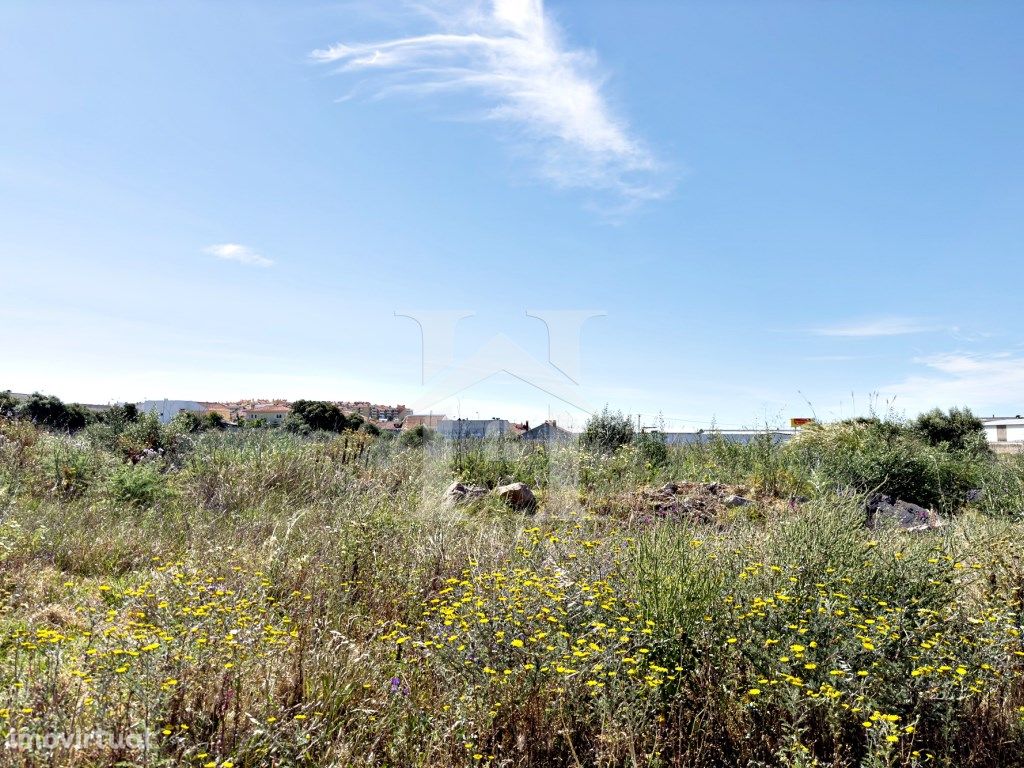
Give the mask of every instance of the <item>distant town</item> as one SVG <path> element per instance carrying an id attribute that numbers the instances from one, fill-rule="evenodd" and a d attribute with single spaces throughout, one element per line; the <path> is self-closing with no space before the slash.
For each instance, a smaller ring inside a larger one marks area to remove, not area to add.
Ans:
<path id="1" fill-rule="evenodd" d="M 459 438 L 520 437 L 537 440 L 568 439 L 573 433 L 559 426 L 553 420 L 531 427 L 528 421 L 516 422 L 497 417 L 489 419 L 449 419 L 446 414 L 416 414 L 403 404 L 378 404 L 367 401 L 327 401 L 347 416 L 358 416 L 371 423 L 382 432 L 410 431 L 421 427 L 436 432 L 443 437 Z M 254 420 L 262 421 L 269 426 L 282 425 L 293 408 L 293 402 L 282 399 L 265 399 L 243 400 L 229 403 L 164 399 L 143 401 L 137 404 L 139 412 L 155 413 L 162 423 L 167 423 L 180 413 L 191 412 L 197 415 L 218 414 L 228 426 Z"/>
<path id="2" fill-rule="evenodd" d="M 325 401 L 336 407 L 344 416 L 361 418 L 383 433 L 398 433 L 422 428 L 433 431 L 440 437 L 452 439 L 517 438 L 535 441 L 558 441 L 572 439 L 577 434 L 551 419 L 532 426 L 529 421 L 515 421 L 499 417 L 484 419 L 450 418 L 444 413 L 416 414 L 404 404 L 383 404 L 360 400 L 352 401 Z M 293 409 L 294 402 L 286 399 L 256 399 L 224 402 L 167 399 L 147 400 L 135 404 L 140 413 L 152 413 L 163 423 L 168 423 L 182 412 L 201 416 L 216 414 L 227 429 L 256 421 L 270 427 L 281 426 Z M 757 435 L 770 435 L 774 442 L 785 442 L 798 433 L 800 429 L 815 423 L 814 418 L 790 418 L 789 428 L 725 429 L 711 428 L 686 431 L 661 431 L 667 444 L 689 444 L 702 441 L 713 435 L 730 442 L 747 443 Z M 994 449 L 1015 452 L 1024 450 L 1024 416 L 981 416 L 987 441 Z M 108 409 L 109 405 L 83 404 L 88 410 L 98 413 Z M 15 398 L 24 399 L 29 395 L 12 393 Z"/>

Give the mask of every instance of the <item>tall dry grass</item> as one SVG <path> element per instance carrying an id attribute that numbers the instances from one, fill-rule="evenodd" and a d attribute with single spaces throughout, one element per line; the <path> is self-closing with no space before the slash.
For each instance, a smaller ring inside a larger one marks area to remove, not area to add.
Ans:
<path id="1" fill-rule="evenodd" d="M 988 501 L 955 514 L 946 528 L 921 536 L 864 529 L 860 500 L 822 475 L 822 458 L 766 443 L 671 449 L 664 463 L 629 447 L 607 457 L 568 445 L 541 448 L 513 443 L 412 448 L 363 436 L 303 438 L 273 431 L 175 436 L 165 449 L 120 450 L 112 436 L 52 436 L 20 423 L 3 422 L 0 443 L 0 720 L 16 737 L 38 736 L 43 749 L 7 750 L 0 759 L 23 765 L 377 765 L 386 766 L 1023 765 L 1021 604 L 1023 584 L 1020 463 L 994 463 L 982 473 Z M 635 490 L 670 480 L 722 481 L 750 488 L 758 503 L 709 521 L 596 513 L 610 496 L 632 499 Z M 443 490 L 455 474 L 488 485 L 529 475 L 542 497 L 537 515 L 515 514 L 490 500 L 457 509 L 442 504 Z M 153 735 L 147 747 L 45 748 L 45 735 L 92 732 Z"/>

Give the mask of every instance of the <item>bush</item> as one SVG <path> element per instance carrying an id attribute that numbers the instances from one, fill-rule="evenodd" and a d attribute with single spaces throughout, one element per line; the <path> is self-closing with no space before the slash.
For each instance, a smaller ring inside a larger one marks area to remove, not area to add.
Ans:
<path id="1" fill-rule="evenodd" d="M 631 419 L 620 412 L 611 412 L 606 406 L 601 412 L 592 416 L 589 420 L 581 436 L 581 443 L 590 450 L 602 453 L 612 453 L 622 446 L 628 444 L 633 441 L 635 432 Z"/>
<path id="2" fill-rule="evenodd" d="M 29 419 L 36 424 L 57 431 L 75 432 L 80 430 L 97 419 L 95 415 L 85 407 L 77 403 L 65 404 L 58 398 L 54 396 L 45 396 L 37 392 L 31 395 L 28 399 L 18 405 L 15 412 L 17 417 Z"/>
<path id="3" fill-rule="evenodd" d="M 705 482 L 719 482 L 750 487 L 759 495 L 778 497 L 811 495 L 813 488 L 809 481 L 813 469 L 806 465 L 806 454 L 785 448 L 784 442 L 776 435 L 766 430 L 743 442 L 730 440 L 712 431 L 693 443 L 671 447 L 669 454 L 669 466 L 665 469 L 666 479 L 686 479 Z"/>
<path id="4" fill-rule="evenodd" d="M 116 451 L 118 447 L 118 438 L 132 425 L 138 422 L 141 417 L 135 404 L 129 404 L 115 405 L 98 414 L 97 421 L 89 425 L 83 430 L 82 435 L 91 445 L 111 451 Z"/>
<path id="5" fill-rule="evenodd" d="M 419 425 L 410 430 L 402 431 L 400 439 L 400 445 L 407 447 L 420 448 L 432 442 L 436 435 L 434 431 L 423 425 Z"/>
<path id="6" fill-rule="evenodd" d="M 202 417 L 196 413 L 191 411 L 181 411 L 172 418 L 170 425 L 180 432 L 189 433 L 198 433 L 204 429 L 204 423 Z"/>
<path id="7" fill-rule="evenodd" d="M 547 453 L 543 446 L 527 446 L 505 441 L 480 441 L 476 444 L 460 445 L 450 464 L 453 476 L 462 482 L 492 488 L 512 482 L 523 482 L 535 488 L 547 485 L 549 464 Z"/>
<path id="8" fill-rule="evenodd" d="M 0 418 L 11 419 L 15 417 L 19 403 L 19 399 L 15 398 L 10 390 L 0 392 Z"/>
<path id="9" fill-rule="evenodd" d="M 124 403 L 126 404 L 115 405 L 98 414 L 98 422 L 109 425 L 119 431 L 123 430 L 129 423 L 133 423 L 138 420 L 140 414 L 136 405 L 132 403 Z"/>
<path id="10" fill-rule="evenodd" d="M 191 445 L 189 437 L 192 433 L 193 421 L 180 414 L 167 425 L 162 425 L 155 413 L 148 413 L 140 416 L 138 420 L 128 425 L 114 440 L 114 449 L 122 458 L 134 464 L 142 460 L 160 457 L 170 460 L 175 459 Z"/>
<path id="11" fill-rule="evenodd" d="M 307 436 L 312 434 L 313 430 L 307 422 L 300 416 L 294 413 L 289 413 L 282 422 L 282 429 L 287 432 L 298 435 Z"/>
<path id="12" fill-rule="evenodd" d="M 380 428 L 372 422 L 368 421 L 363 421 L 358 427 L 357 431 L 373 436 L 378 436 L 381 432 Z"/>
<path id="13" fill-rule="evenodd" d="M 224 430 L 226 421 L 219 413 L 212 412 L 200 414 L 190 411 L 181 411 L 171 420 L 170 425 L 174 430 L 185 433 L 194 434 L 209 430 Z"/>
<path id="14" fill-rule="evenodd" d="M 955 450 L 964 450 L 976 453 L 989 453 L 990 451 L 984 431 L 983 423 L 968 409 L 951 408 L 947 414 L 937 408 L 918 416 L 912 426 L 913 431 L 932 446 L 944 445 Z"/>
<path id="15" fill-rule="evenodd" d="M 224 417 L 219 412 L 207 412 L 202 418 L 202 426 L 203 430 L 224 430 L 227 423 Z"/>
<path id="16" fill-rule="evenodd" d="M 167 494 L 166 481 L 155 463 L 147 462 L 133 465 L 122 465 L 114 470 L 107 480 L 106 485 L 107 492 L 111 499 L 117 502 L 141 508 L 151 507 Z"/>
<path id="17" fill-rule="evenodd" d="M 52 496 L 66 500 L 82 496 L 101 472 L 102 455 L 77 438 L 62 436 L 36 446 L 44 451 L 41 464 L 42 475 L 39 480 Z"/>
<path id="18" fill-rule="evenodd" d="M 297 400 L 292 405 L 292 416 L 306 424 L 313 431 L 325 431 L 338 433 L 348 430 L 354 430 L 364 421 L 357 415 L 348 417 L 333 403 L 323 401 Z"/>
<path id="19" fill-rule="evenodd" d="M 992 462 L 980 487 L 982 493 L 974 506 L 989 514 L 1019 518 L 1024 518 L 1024 453 L 1017 453 Z"/>
<path id="20" fill-rule="evenodd" d="M 962 506 L 969 490 L 979 487 L 988 468 L 988 458 L 952 449 L 946 444 L 931 445 L 913 428 L 889 421 L 859 420 L 806 429 L 785 447 L 787 451 L 795 453 L 818 481 L 832 491 L 879 492 L 921 505 L 951 511 Z"/>
<path id="21" fill-rule="evenodd" d="M 665 435 L 661 432 L 653 431 L 637 434 L 633 441 L 636 446 L 639 460 L 652 468 L 664 466 L 668 460 L 668 449 L 666 444 Z"/>

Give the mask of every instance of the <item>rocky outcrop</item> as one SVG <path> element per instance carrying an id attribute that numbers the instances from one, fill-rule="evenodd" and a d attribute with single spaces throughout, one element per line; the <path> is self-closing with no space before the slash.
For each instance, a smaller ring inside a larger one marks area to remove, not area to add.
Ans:
<path id="1" fill-rule="evenodd" d="M 600 513 L 626 517 L 642 522 L 664 519 L 686 519 L 705 524 L 723 523 L 728 519 L 732 508 L 751 507 L 757 503 L 747 496 L 749 489 L 741 486 L 732 486 L 715 482 L 672 481 L 656 489 L 642 489 L 624 492 L 595 500 L 592 508 Z"/>
<path id="2" fill-rule="evenodd" d="M 866 501 L 867 527 L 874 529 L 897 529 L 907 532 L 919 532 L 943 527 L 946 523 L 935 511 L 882 494 L 874 494 Z"/>
<path id="3" fill-rule="evenodd" d="M 466 485 L 458 481 L 454 481 L 446 490 L 443 499 L 443 503 L 447 506 L 453 506 L 480 498 L 487 494 L 487 490 L 484 486 L 470 485 Z"/>
<path id="4" fill-rule="evenodd" d="M 730 508 L 751 505 L 753 501 L 737 494 L 729 494 L 723 499 L 723 503 L 725 506 Z"/>
<path id="5" fill-rule="evenodd" d="M 489 492 L 485 486 L 466 484 L 459 481 L 455 481 L 446 490 L 442 500 L 444 505 L 450 507 L 465 504 L 490 495 L 499 499 L 516 511 L 532 512 L 536 509 L 537 501 L 535 494 L 527 484 L 520 482 L 515 482 L 500 486 Z"/>
<path id="6" fill-rule="evenodd" d="M 536 507 L 536 498 L 529 486 L 521 482 L 515 482 L 506 485 L 500 486 L 493 491 L 494 495 L 499 498 L 507 504 L 513 509 L 519 511 L 533 511 Z"/>

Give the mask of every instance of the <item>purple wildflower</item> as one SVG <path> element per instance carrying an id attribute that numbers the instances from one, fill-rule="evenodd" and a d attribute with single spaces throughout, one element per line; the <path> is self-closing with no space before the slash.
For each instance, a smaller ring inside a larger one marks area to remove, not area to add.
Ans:
<path id="1" fill-rule="evenodd" d="M 400 694 L 407 697 L 410 693 L 409 685 L 403 684 L 402 679 L 397 676 L 393 676 L 389 682 L 389 689 L 391 694 L 396 695 Z"/>

